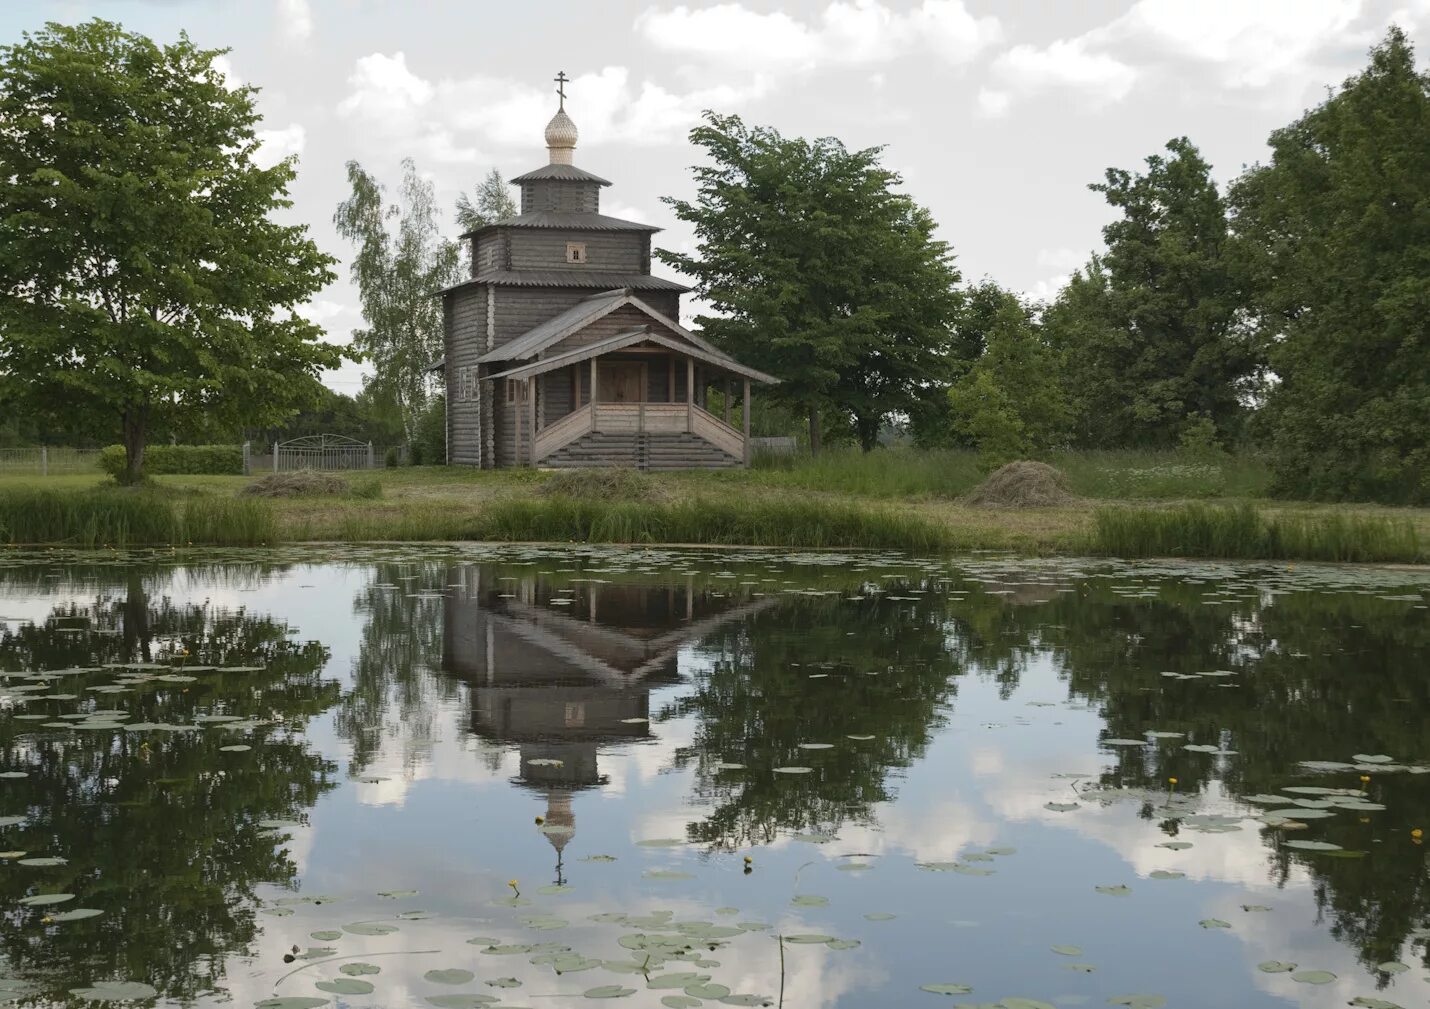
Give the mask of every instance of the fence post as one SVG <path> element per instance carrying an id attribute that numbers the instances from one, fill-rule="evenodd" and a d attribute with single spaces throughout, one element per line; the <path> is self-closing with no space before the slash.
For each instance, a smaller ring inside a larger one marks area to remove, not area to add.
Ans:
<path id="1" fill-rule="evenodd" d="M 370 469 L 374 468 L 374 450 L 373 443 L 370 441 L 367 446 L 367 468 Z"/>
<path id="2" fill-rule="evenodd" d="M 251 441 L 245 441 L 242 446 L 242 474 L 246 476 L 250 475 L 251 445 Z"/>
<path id="3" fill-rule="evenodd" d="M 279 469 L 279 461 L 278 450 L 279 446 L 276 441 L 273 445 L 273 459 L 272 464 L 273 472 L 277 473 Z"/>
<path id="4" fill-rule="evenodd" d="M 48 476 L 48 455 L 47 446 L 41 446 L 40 453 L 40 467 L 42 476 Z"/>

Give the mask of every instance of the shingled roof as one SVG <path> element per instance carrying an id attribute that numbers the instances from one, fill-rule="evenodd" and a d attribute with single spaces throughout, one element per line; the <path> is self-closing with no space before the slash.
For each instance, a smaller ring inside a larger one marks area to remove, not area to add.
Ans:
<path id="1" fill-rule="evenodd" d="M 617 287 L 648 291 L 689 292 L 692 288 L 669 279 L 648 275 L 571 269 L 567 270 L 488 270 L 436 293 L 444 293 L 477 284 L 489 284 L 498 286 L 586 288 L 603 291 Z"/>
<path id="2" fill-rule="evenodd" d="M 588 212 L 548 211 L 535 211 L 498 221 L 465 233 L 459 237 L 466 238 L 500 228 L 534 228 L 578 230 L 655 232 L 662 231 L 659 227 Z"/>
<path id="3" fill-rule="evenodd" d="M 519 184 L 537 181 L 572 181 L 594 183 L 605 187 L 613 184 L 605 179 L 570 164 L 550 164 L 508 180 L 512 184 Z"/>

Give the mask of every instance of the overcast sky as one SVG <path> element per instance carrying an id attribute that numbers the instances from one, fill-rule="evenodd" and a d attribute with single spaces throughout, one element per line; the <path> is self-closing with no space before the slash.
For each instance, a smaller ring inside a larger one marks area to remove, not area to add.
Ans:
<path id="1" fill-rule="evenodd" d="M 658 244 L 688 249 L 691 237 L 660 202 L 661 195 L 689 196 L 695 152 L 685 137 L 704 108 L 735 114 L 791 135 L 838 137 L 851 147 L 880 145 L 915 199 L 931 209 L 968 280 L 988 275 L 1005 285 L 1044 298 L 1097 247 L 1108 215 L 1099 195 L 1085 189 L 1109 166 L 1134 168 L 1172 137 L 1186 135 L 1203 150 L 1223 183 L 1266 154 L 1265 138 L 1365 63 L 1366 50 L 1397 22 L 1430 57 L 1430 0 L 739 0 L 732 2 L 633 0 L 0 0 L 0 40 L 8 42 L 50 20 L 72 22 L 99 15 L 164 41 L 186 30 L 199 45 L 231 48 L 226 67 L 233 78 L 259 87 L 267 156 L 299 155 L 294 211 L 321 247 L 344 261 L 340 279 L 309 307 L 334 341 L 344 342 L 360 317 L 331 213 L 345 194 L 345 161 L 356 159 L 395 189 L 401 157 L 411 156 L 434 182 L 451 232 L 454 197 L 496 166 L 507 178 L 546 163 L 541 131 L 556 107 L 551 79 L 559 69 L 570 75 L 567 109 L 581 130 L 575 163 L 614 181 L 602 196 L 605 212 L 664 226 Z M 361 369 L 352 365 L 330 376 L 329 385 L 351 394 L 361 387 Z"/>

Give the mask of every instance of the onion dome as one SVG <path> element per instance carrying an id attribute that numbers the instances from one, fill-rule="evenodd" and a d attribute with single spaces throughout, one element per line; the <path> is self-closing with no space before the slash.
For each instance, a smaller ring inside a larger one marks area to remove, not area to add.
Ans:
<path id="1" fill-rule="evenodd" d="M 546 126 L 545 137 L 549 153 L 550 164 L 573 164 L 573 153 L 578 137 L 578 133 L 576 125 L 563 109 L 558 111 Z"/>

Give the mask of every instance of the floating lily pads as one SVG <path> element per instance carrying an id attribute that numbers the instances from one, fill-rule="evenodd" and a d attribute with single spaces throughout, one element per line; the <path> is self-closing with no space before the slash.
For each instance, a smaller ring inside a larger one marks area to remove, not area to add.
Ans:
<path id="1" fill-rule="evenodd" d="M 1166 870 L 1155 870 L 1149 873 L 1149 878 L 1161 880 L 1169 880 L 1182 879 L 1186 878 L 1186 874 L 1180 871 Z"/>
<path id="2" fill-rule="evenodd" d="M 70 989 L 71 994 L 83 999 L 98 1001 L 127 1001 L 154 998 L 159 994 L 155 988 L 145 983 L 130 981 L 105 981 L 96 983 L 91 987 Z"/>
<path id="3" fill-rule="evenodd" d="M 1339 851 L 1344 850 L 1341 846 L 1328 842 L 1300 839 L 1293 839 L 1282 842 L 1285 847 L 1311 851 Z"/>
<path id="4" fill-rule="evenodd" d="M 1386 973 L 1394 975 L 1406 972 L 1410 970 L 1409 965 L 1396 961 L 1384 962 L 1377 965 L 1377 970 Z"/>
<path id="5" fill-rule="evenodd" d="M 1156 847 L 1163 848 L 1176 851 L 1189 849 L 1193 847 L 1192 842 L 1178 841 L 1162 842 L 1157 844 Z"/>
<path id="6" fill-rule="evenodd" d="M 808 944 L 815 945 L 828 943 L 837 937 L 821 934 L 794 934 L 783 936 L 785 942 L 799 944 Z"/>
<path id="7" fill-rule="evenodd" d="M 863 916 L 866 920 L 874 922 L 881 922 L 895 920 L 898 915 L 882 912 L 871 912 Z"/>
<path id="8" fill-rule="evenodd" d="M 1159 1009 L 1166 1004 L 1167 1000 L 1165 996 L 1154 994 L 1132 994 L 1111 997 L 1106 1001 L 1111 1005 L 1127 1006 L 1131 1009 Z"/>
<path id="9" fill-rule="evenodd" d="M 811 773 L 813 768 L 805 766 L 784 766 L 782 767 L 777 767 L 773 769 L 774 773 L 785 774 L 802 774 Z"/>
<path id="10" fill-rule="evenodd" d="M 475 975 L 472 971 L 457 968 L 441 969 L 428 970 L 423 974 L 424 979 L 432 983 L 452 985 L 466 984 L 474 979 Z"/>
<path id="11" fill-rule="evenodd" d="M 1201 919 L 1198 924 L 1205 929 L 1217 929 L 1224 928 L 1229 929 L 1232 927 L 1231 923 L 1221 919 L 1213 918 Z"/>
<path id="12" fill-rule="evenodd" d="M 1082 954 L 1083 950 L 1081 947 L 1070 945 L 1055 945 L 1050 947 L 1052 951 L 1061 955 L 1070 956 L 1077 956 Z"/>
<path id="13" fill-rule="evenodd" d="M 329 942 L 340 940 L 343 936 L 343 932 L 336 930 L 323 930 L 310 932 L 310 937 L 316 940 Z"/>
<path id="14" fill-rule="evenodd" d="M 477 1009 L 501 1001 L 493 996 L 480 993 L 463 993 L 428 996 L 423 999 L 426 1003 L 440 1009 Z"/>
<path id="15" fill-rule="evenodd" d="M 1349 1005 L 1361 1009 L 1403 1009 L 1403 1007 L 1396 1003 L 1374 997 L 1359 996 L 1350 1000 Z"/>
<path id="16" fill-rule="evenodd" d="M 65 922 L 81 920 L 96 917 L 105 913 L 102 909 L 88 908 L 77 908 L 70 910 L 49 915 L 51 922 Z"/>
<path id="17" fill-rule="evenodd" d="M 791 899 L 791 904 L 795 906 L 808 907 L 823 907 L 828 905 L 829 901 L 827 897 L 816 895 L 796 895 Z"/>
<path id="18" fill-rule="evenodd" d="M 662 997 L 661 1004 L 669 1009 L 693 1009 L 703 1004 L 701 999 L 682 994 L 677 995 L 669 995 Z"/>
<path id="19" fill-rule="evenodd" d="M 326 980 L 315 982 L 315 987 L 321 990 L 337 994 L 355 995 L 370 994 L 375 990 L 374 985 L 368 982 L 352 978 L 337 978 L 339 979 Z"/>
<path id="20" fill-rule="evenodd" d="M 343 926 L 343 930 L 351 934 L 373 936 L 385 935 L 398 931 L 398 927 L 389 923 L 381 922 L 354 922 Z"/>
<path id="21" fill-rule="evenodd" d="M 921 984 L 920 990 L 940 995 L 954 995 L 971 993 L 974 989 L 969 985 L 954 983 Z"/>
<path id="22" fill-rule="evenodd" d="M 370 975 L 380 973 L 381 968 L 374 964 L 363 962 L 354 962 L 341 965 L 338 969 L 340 973 L 350 976 L 359 976 Z"/>
<path id="23" fill-rule="evenodd" d="M 1102 894 L 1113 896 L 1126 896 L 1132 894 L 1132 889 L 1126 885 L 1119 884 L 1115 885 L 1102 885 L 1094 887 L 1095 891 Z"/>
<path id="24" fill-rule="evenodd" d="M 1363 764 L 1389 764 L 1394 763 L 1394 758 L 1383 754 L 1355 754 L 1352 758 L 1355 762 Z"/>
<path id="25" fill-rule="evenodd" d="M 1259 970 L 1265 973 L 1289 973 L 1295 970 L 1298 966 L 1295 962 L 1272 961 L 1260 962 L 1257 966 Z"/>
<path id="26" fill-rule="evenodd" d="M 587 989 L 583 994 L 588 998 L 598 999 L 619 998 L 627 997 L 635 993 L 635 989 L 623 987 L 618 985 L 605 985 Z"/>
<path id="27" fill-rule="evenodd" d="M 1043 808 L 1057 812 L 1066 812 L 1075 810 L 1082 807 L 1079 803 L 1071 803 L 1049 802 L 1044 804 Z"/>
<path id="28" fill-rule="evenodd" d="M 1330 983 L 1336 980 L 1337 976 L 1331 972 L 1323 970 L 1306 970 L 1291 973 L 1292 980 L 1303 983 L 1318 985 Z"/>
<path id="29" fill-rule="evenodd" d="M 254 1003 L 255 1009 L 316 1009 L 329 1004 L 329 1000 L 320 998 L 296 996 L 268 998 Z"/>
<path id="30" fill-rule="evenodd" d="M 43 906 L 61 903 L 74 899 L 75 895 L 64 893 L 50 893 L 48 894 L 38 894 L 22 898 L 17 901 L 20 905 L 29 906 Z"/>

